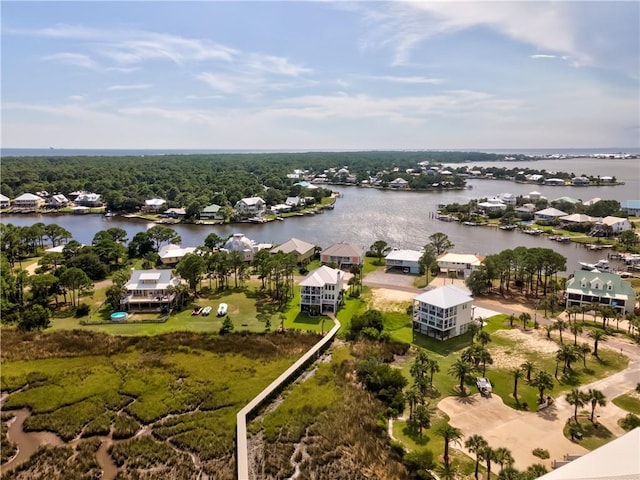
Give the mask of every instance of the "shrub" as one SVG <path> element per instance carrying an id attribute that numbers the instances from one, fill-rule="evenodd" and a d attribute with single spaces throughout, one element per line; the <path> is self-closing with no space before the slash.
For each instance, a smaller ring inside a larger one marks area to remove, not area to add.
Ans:
<path id="1" fill-rule="evenodd" d="M 76 308 L 75 317 L 77 318 L 89 315 L 90 311 L 90 307 L 88 304 L 82 303 Z"/>
<path id="2" fill-rule="evenodd" d="M 404 462 L 408 469 L 414 472 L 419 472 L 421 471 L 426 472 L 434 467 L 434 455 L 432 451 L 426 449 L 424 450 L 416 450 L 405 454 L 403 458 Z"/>
<path id="3" fill-rule="evenodd" d="M 626 431 L 630 431 L 637 427 L 640 427 L 640 417 L 632 413 L 628 413 L 620 422 L 620 426 Z"/>
<path id="4" fill-rule="evenodd" d="M 532 454 L 537 457 L 542 459 L 546 459 L 550 458 L 550 454 L 549 454 L 548 450 L 540 448 L 537 448 L 533 449 Z"/>

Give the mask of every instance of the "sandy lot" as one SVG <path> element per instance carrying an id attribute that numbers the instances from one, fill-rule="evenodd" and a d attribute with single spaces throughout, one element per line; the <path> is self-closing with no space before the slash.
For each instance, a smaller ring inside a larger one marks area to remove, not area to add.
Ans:
<path id="1" fill-rule="evenodd" d="M 417 293 L 383 288 L 374 288 L 372 291 L 371 307 L 375 309 L 387 311 L 405 311 L 408 304 Z"/>

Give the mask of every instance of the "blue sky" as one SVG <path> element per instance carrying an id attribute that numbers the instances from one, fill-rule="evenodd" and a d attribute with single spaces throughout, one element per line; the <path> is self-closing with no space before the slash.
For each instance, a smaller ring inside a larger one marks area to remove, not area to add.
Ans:
<path id="1" fill-rule="evenodd" d="M 424 2 L 110 2 L 2 1 L 2 146 L 40 148 L 314 149 L 446 149 L 640 147 L 640 2 L 630 2 L 485 2 L 436 1 Z"/>

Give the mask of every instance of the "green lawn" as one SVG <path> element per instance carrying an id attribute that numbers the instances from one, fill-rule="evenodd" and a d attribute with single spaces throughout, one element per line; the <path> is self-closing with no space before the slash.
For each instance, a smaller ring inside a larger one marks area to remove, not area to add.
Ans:
<path id="1" fill-rule="evenodd" d="M 640 395 L 633 390 L 613 399 L 612 402 L 617 406 L 631 413 L 638 415 L 640 415 Z"/>

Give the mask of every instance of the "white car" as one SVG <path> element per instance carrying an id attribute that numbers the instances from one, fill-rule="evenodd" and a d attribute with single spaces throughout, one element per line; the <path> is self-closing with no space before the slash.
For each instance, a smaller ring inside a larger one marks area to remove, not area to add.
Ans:
<path id="1" fill-rule="evenodd" d="M 227 314 L 228 306 L 226 303 L 220 303 L 218 307 L 217 314 L 219 316 L 223 316 Z"/>

